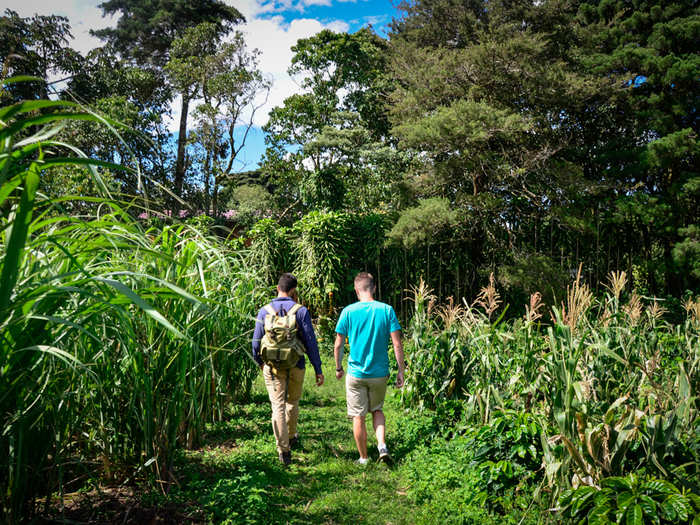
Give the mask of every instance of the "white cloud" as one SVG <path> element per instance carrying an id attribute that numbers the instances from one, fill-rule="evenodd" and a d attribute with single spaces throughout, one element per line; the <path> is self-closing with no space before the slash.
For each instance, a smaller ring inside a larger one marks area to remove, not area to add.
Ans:
<path id="1" fill-rule="evenodd" d="M 74 38 L 70 45 L 75 49 L 84 54 L 90 50 L 103 44 L 100 40 L 88 34 L 91 29 L 100 29 L 114 25 L 118 17 L 102 17 L 102 11 L 97 6 L 100 0 L 62 0 L 58 1 L 34 0 L 3 0 L 3 13 L 5 8 L 15 11 L 22 17 L 30 17 L 36 14 L 43 15 L 60 15 L 68 18 L 71 26 L 71 32 Z"/>
<path id="2" fill-rule="evenodd" d="M 270 2 L 263 0 L 244 0 L 243 2 L 227 0 L 228 3 L 239 9 L 246 17 L 247 23 L 240 28 L 245 34 L 248 48 L 261 50 L 260 67 L 263 72 L 273 83 L 267 104 L 256 113 L 255 124 L 262 127 L 267 121 L 269 112 L 273 107 L 281 105 L 286 97 L 302 91 L 296 79 L 291 78 L 287 73 L 293 55 L 291 48 L 300 38 L 307 38 L 325 29 L 329 29 L 336 32 L 343 32 L 349 29 L 348 23 L 340 20 L 324 23 L 318 20 L 309 18 L 296 18 L 288 22 L 280 15 L 269 14 L 281 10 L 281 4 L 288 5 L 290 10 L 299 4 L 310 5 L 314 2 L 319 3 L 326 0 L 302 0 L 298 2 Z"/>

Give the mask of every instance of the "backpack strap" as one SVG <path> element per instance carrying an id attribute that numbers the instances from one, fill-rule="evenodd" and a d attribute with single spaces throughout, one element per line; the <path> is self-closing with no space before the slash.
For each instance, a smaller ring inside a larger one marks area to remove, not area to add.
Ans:
<path id="1" fill-rule="evenodd" d="M 268 304 L 264 306 L 264 309 L 270 314 L 274 316 L 278 315 L 277 314 L 277 313 L 271 305 L 272 304 Z"/>
<path id="2" fill-rule="evenodd" d="M 288 316 L 293 315 L 295 315 L 298 310 L 303 306 L 298 303 L 295 303 L 290 309 L 287 313 Z"/>

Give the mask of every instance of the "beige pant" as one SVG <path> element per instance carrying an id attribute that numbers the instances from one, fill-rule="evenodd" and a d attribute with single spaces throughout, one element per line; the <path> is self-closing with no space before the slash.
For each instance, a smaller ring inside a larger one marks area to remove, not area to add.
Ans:
<path id="1" fill-rule="evenodd" d="M 364 417 L 369 412 L 373 412 L 382 409 L 387 387 L 387 383 L 388 377 L 370 378 L 357 378 L 348 374 L 346 376 L 346 397 L 348 417 Z"/>
<path id="2" fill-rule="evenodd" d="M 299 401 L 301 397 L 305 370 L 295 366 L 288 370 L 275 370 L 266 364 L 262 370 L 272 409 L 272 426 L 276 441 L 278 453 L 289 451 L 289 438 L 296 435 L 299 406 Z"/>

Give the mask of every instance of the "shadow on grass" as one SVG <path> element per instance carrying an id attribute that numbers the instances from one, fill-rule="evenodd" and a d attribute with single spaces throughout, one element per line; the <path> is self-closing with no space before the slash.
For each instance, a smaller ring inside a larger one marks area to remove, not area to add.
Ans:
<path id="1" fill-rule="evenodd" d="M 57 504 L 51 513 L 27 522 L 38 525 L 51 524 L 61 524 L 140 525 L 145 523 L 172 524 L 202 524 L 206 523 L 204 514 L 197 506 L 171 502 L 153 505 L 145 504 L 127 487 L 104 487 L 99 491 L 92 491 L 68 496 L 64 501 L 65 507 L 60 511 Z"/>

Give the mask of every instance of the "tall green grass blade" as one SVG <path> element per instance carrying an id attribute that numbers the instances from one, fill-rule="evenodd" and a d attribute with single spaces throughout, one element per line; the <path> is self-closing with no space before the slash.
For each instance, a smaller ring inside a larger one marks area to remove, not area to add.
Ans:
<path id="1" fill-rule="evenodd" d="M 39 177 L 36 165 L 32 165 L 26 176 L 19 204 L 13 220 L 11 229 L 6 232 L 6 244 L 2 270 L 0 274 L 0 313 L 4 312 L 10 304 L 12 292 L 16 283 L 22 262 L 22 257 L 32 216 L 33 207 L 39 182 Z"/>

